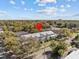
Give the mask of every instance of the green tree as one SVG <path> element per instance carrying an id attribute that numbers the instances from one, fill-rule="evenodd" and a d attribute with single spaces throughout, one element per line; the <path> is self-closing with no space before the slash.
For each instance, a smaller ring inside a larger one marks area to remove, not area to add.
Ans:
<path id="1" fill-rule="evenodd" d="M 75 41 L 76 39 L 79 43 L 79 33 L 75 38 Z"/>
<path id="2" fill-rule="evenodd" d="M 8 26 L 4 25 L 3 27 L 3 31 L 8 31 L 8 29 L 9 31 Z"/>
<path id="3" fill-rule="evenodd" d="M 23 38 L 20 40 L 21 48 L 23 51 L 23 52 L 27 54 L 27 55 L 33 52 L 38 50 L 40 47 L 40 42 L 36 39 L 31 37 L 29 38 L 25 39 L 27 38 Z"/>
<path id="4" fill-rule="evenodd" d="M 63 28 L 61 29 L 59 30 L 61 31 L 59 31 L 61 35 L 63 35 L 67 37 L 71 37 L 74 33 L 71 29 Z"/>
<path id="5" fill-rule="evenodd" d="M 51 46 L 53 53 L 59 56 L 63 56 L 66 51 L 67 51 L 68 45 L 63 41 L 64 42 L 60 41 L 57 41 L 53 40 Z"/>
<path id="6" fill-rule="evenodd" d="M 4 46 L 9 52 L 10 50 L 13 51 L 14 54 L 16 54 L 20 53 L 19 49 L 20 51 L 19 46 L 19 42 L 17 41 L 15 33 L 9 31 L 5 31 L 1 33 L 0 34 L 1 39 L 2 37 L 4 44 Z"/>

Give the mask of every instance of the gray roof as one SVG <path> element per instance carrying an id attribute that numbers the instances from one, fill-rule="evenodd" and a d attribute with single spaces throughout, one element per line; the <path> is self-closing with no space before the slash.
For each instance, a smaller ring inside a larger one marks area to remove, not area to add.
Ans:
<path id="1" fill-rule="evenodd" d="M 51 37 L 56 35 L 54 32 L 50 31 L 44 31 L 46 32 L 41 32 L 30 34 L 25 35 L 21 35 L 21 37 L 29 38 L 30 37 L 39 37 L 37 38 L 42 37 L 51 36 Z"/>

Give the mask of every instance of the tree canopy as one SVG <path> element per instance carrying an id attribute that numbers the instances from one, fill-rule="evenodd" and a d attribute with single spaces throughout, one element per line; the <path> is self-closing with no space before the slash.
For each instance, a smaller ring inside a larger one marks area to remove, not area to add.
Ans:
<path id="1" fill-rule="evenodd" d="M 51 46 L 50 47 L 52 48 L 52 52 L 57 55 L 62 56 L 63 56 L 63 54 L 67 51 L 68 45 L 63 41 L 64 42 L 60 41 L 55 41 L 54 39 L 51 43 Z"/>

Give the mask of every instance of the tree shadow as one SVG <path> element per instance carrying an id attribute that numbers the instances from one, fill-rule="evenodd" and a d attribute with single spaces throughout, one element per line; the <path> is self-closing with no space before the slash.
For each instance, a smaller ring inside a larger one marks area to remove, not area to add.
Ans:
<path id="1" fill-rule="evenodd" d="M 42 54 L 45 55 L 46 55 L 47 59 L 61 59 L 61 58 L 58 54 L 54 53 L 51 51 L 47 51 Z"/>

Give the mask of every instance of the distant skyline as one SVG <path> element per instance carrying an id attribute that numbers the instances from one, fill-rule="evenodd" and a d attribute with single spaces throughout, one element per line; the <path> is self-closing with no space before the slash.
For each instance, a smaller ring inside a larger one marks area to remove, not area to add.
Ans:
<path id="1" fill-rule="evenodd" d="M 25 19 L 34 20 L 32 19 L 36 20 L 40 19 L 38 20 L 45 19 L 43 20 L 47 19 L 48 21 L 48 19 L 52 20 L 57 19 L 55 20 L 59 19 L 76 20 L 74 19 L 79 20 L 79 0 L 1 0 L 0 3 L 0 19 L 23 19 L 21 18 Z"/>

